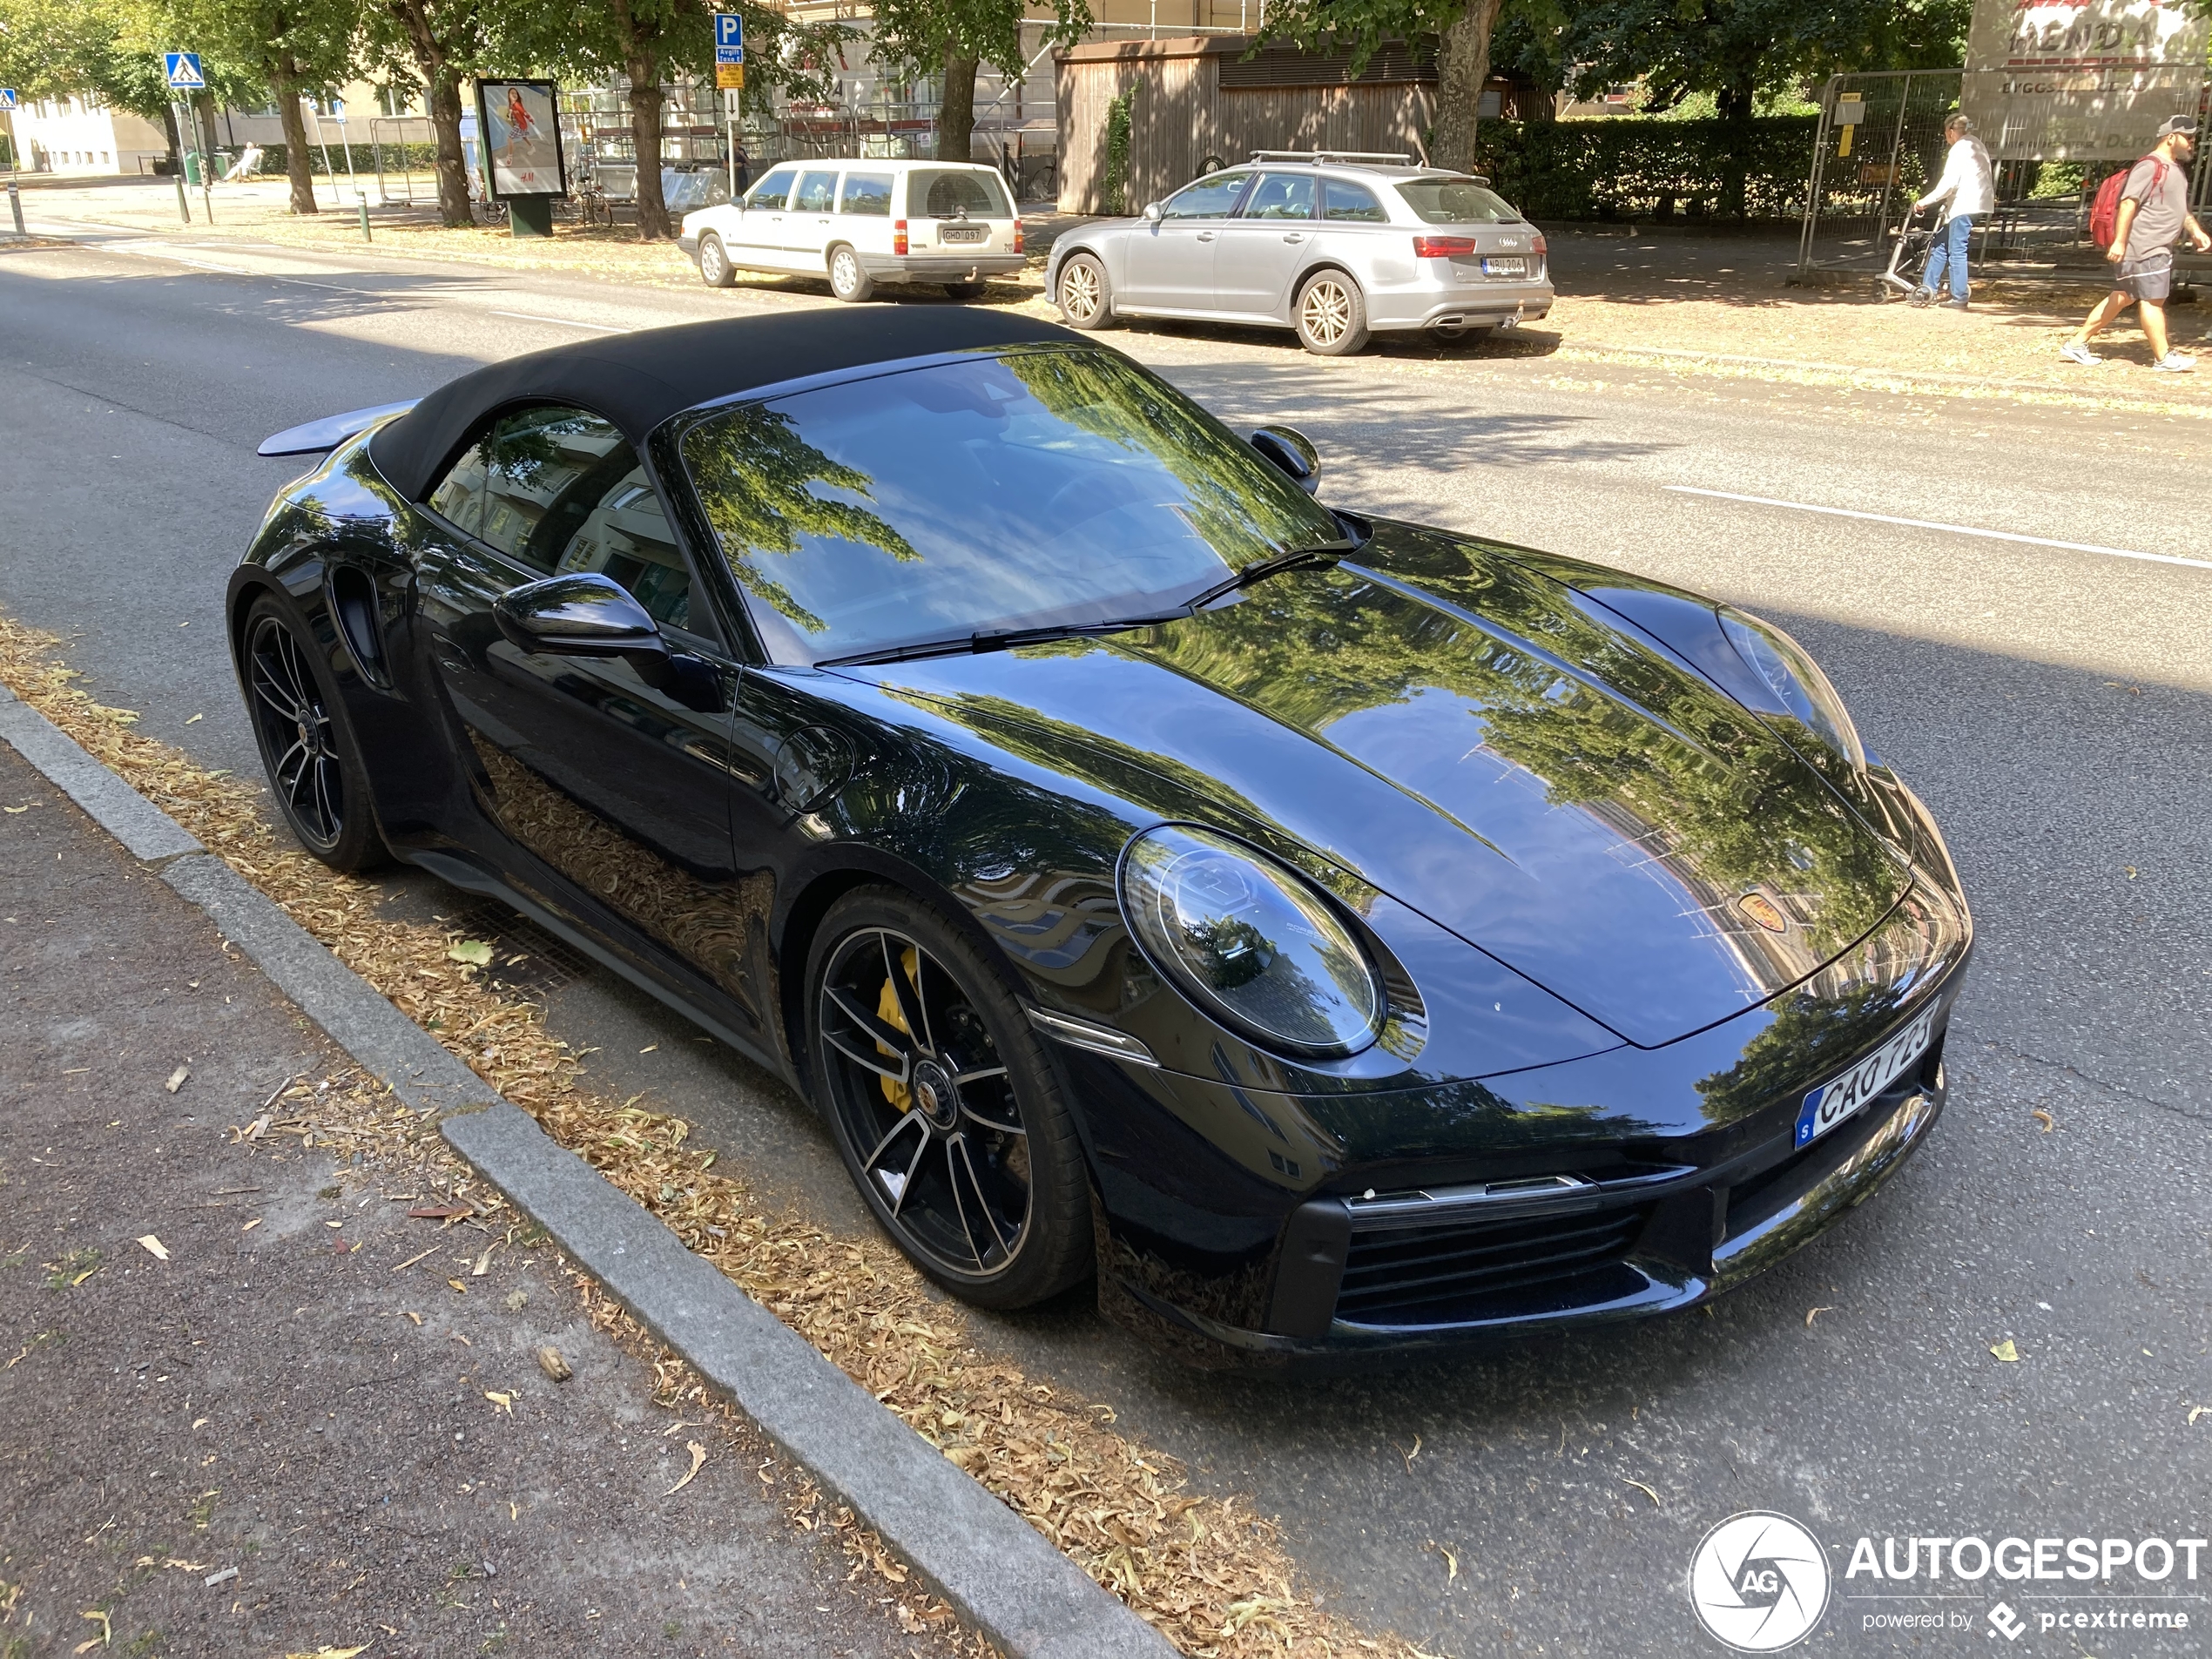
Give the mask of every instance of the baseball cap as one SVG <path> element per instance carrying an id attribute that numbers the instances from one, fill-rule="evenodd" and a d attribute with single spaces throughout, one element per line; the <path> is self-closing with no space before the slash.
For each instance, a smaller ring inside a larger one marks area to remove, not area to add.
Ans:
<path id="1" fill-rule="evenodd" d="M 2176 133 L 2195 137 L 2199 125 L 2194 117 L 2183 113 L 2168 117 L 2159 129 L 2157 136 L 2161 138 Z"/>

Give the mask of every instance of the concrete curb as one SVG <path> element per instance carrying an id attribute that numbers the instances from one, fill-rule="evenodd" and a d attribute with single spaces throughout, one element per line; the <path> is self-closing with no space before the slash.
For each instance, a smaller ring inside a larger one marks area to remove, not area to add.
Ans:
<path id="1" fill-rule="evenodd" d="M 774 1443 L 859 1517 L 1009 1659 L 1170 1659 L 1165 1639 L 711 1264 L 692 1253 L 674 1233 L 492 1089 L 221 860 L 34 710 L 0 685 L 0 736 L 242 949 L 288 998 L 414 1109 L 437 1109 L 442 1134 L 475 1170 L 544 1228 L 571 1258 L 736 1404 Z"/>

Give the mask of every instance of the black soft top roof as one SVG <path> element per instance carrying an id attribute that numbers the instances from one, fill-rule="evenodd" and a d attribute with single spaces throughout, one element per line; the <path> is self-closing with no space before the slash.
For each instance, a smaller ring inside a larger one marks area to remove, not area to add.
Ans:
<path id="1" fill-rule="evenodd" d="M 950 351 L 1079 339 L 1069 330 L 1041 320 L 975 308 L 895 304 L 748 316 L 607 336 L 505 360 L 451 381 L 372 435 L 368 449 L 380 473 L 410 499 L 423 499 L 451 457 L 477 434 L 486 416 L 505 406 L 528 402 L 574 404 L 608 417 L 635 443 L 671 415 L 713 400 L 798 378 Z"/>

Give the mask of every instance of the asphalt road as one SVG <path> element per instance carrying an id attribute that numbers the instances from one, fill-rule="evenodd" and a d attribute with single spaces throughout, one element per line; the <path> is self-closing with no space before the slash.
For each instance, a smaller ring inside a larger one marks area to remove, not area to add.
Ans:
<path id="1" fill-rule="evenodd" d="M 1914 780 L 1942 819 L 1976 904 L 1981 953 L 1952 1030 L 1953 1106 L 1931 1148 L 1876 1203 L 1710 1315 L 1366 1379 L 1291 1384 L 1193 1376 L 1142 1351 L 1076 1304 L 988 1326 L 1027 1366 L 1115 1403 L 1124 1423 L 1283 1518 L 1307 1566 L 1345 1611 L 1443 1652 L 1662 1655 L 1716 1650 L 1692 1624 L 1683 1588 L 1693 1546 L 1728 1514 L 1768 1507 L 1806 1522 L 1828 1548 L 1837 1593 L 1811 1652 L 2202 1653 L 2212 1560 L 2198 1579 L 1886 1583 L 1843 1574 L 1859 1536 L 2168 1538 L 2211 1535 L 2212 1424 L 2188 1414 L 2212 1399 L 2212 569 L 1964 534 L 1946 524 L 2182 560 L 2212 558 L 2200 521 L 2212 433 L 2193 421 L 1416 349 L 1320 364 L 1271 337 L 1150 328 L 1109 336 L 1237 422 L 1292 420 L 1323 445 L 1327 497 L 1624 564 L 1744 604 L 1797 631 L 1850 698 L 1870 744 Z M 420 393 L 464 366 L 610 327 L 817 302 L 788 294 L 660 292 L 209 245 L 186 266 L 119 246 L 0 254 L 0 605 L 63 633 L 103 699 L 142 711 L 142 728 L 243 772 L 255 764 L 217 631 L 222 580 L 287 465 L 251 456 L 265 433 L 313 415 Z M 650 1091 L 831 1221 L 862 1224 L 835 1160 L 799 1103 L 624 988 L 586 974 L 553 993 L 555 1027 L 597 1057 L 606 1088 Z M 2087 1635 L 2042 1625 L 2120 1594 L 2188 1597 L 2121 1607 L 2190 1615 L 2187 1634 L 2099 1624 Z M 1951 1631 L 1869 1624 L 1898 1612 L 1959 1614 Z M 2001 1596 L 2028 1625 L 2007 1643 L 1985 1621 Z M 396 902 L 451 902 L 418 880 Z"/>

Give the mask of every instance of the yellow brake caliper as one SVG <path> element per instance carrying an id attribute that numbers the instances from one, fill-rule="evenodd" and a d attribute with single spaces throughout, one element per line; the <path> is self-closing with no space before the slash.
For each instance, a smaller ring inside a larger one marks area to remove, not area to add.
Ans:
<path id="1" fill-rule="evenodd" d="M 878 1016 L 906 1035 L 914 1035 L 903 1014 L 894 981 L 887 974 L 879 999 Z M 880 1082 L 888 1102 L 903 1113 L 912 1109 L 912 1095 L 908 1084 L 884 1076 Z M 917 949 L 909 946 L 901 955 L 901 968 L 919 996 L 919 967 Z M 894 1050 L 879 1041 L 877 1047 L 887 1056 L 896 1057 Z"/>

